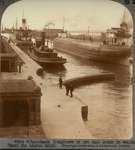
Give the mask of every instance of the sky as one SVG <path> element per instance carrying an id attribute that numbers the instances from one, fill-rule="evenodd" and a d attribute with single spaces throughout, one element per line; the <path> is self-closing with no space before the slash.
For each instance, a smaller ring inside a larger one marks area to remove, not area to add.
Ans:
<path id="1" fill-rule="evenodd" d="M 89 26 L 90 31 L 91 30 L 96 30 L 100 31 L 105 30 L 112 27 L 119 27 L 120 23 L 121 23 L 125 8 L 124 6 L 116 2 L 114 2 L 110 0 L 22 0 L 20 1 L 15 3 L 8 7 L 6 11 L 4 13 L 2 20 L 2 25 L 7 27 L 11 27 L 16 24 L 16 19 L 18 23 L 18 26 L 21 26 L 21 20 L 23 15 L 27 20 L 27 21 L 29 28 L 34 29 L 43 29 L 45 25 L 49 23 L 49 22 L 53 22 L 55 24 L 55 28 L 62 28 L 64 24 L 65 31 L 66 30 L 74 31 L 83 30 L 87 30 Z M 127 13 L 129 17 L 132 21 L 130 13 L 127 10 Z"/>

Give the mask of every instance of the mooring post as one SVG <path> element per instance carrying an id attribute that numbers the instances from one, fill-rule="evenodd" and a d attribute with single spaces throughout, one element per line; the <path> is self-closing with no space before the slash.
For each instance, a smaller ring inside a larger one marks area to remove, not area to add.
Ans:
<path id="1" fill-rule="evenodd" d="M 81 107 L 81 110 L 82 118 L 85 122 L 86 121 L 88 120 L 88 107 L 89 106 L 85 105 Z"/>

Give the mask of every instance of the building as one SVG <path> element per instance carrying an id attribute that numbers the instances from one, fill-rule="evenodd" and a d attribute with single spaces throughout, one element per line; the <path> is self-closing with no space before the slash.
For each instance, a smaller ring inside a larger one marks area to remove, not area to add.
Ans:
<path id="1" fill-rule="evenodd" d="M 60 32 L 62 33 L 58 33 L 58 37 L 61 38 L 67 38 L 67 32 Z"/>
<path id="2" fill-rule="evenodd" d="M 0 71 L 3 72 L 17 72 L 17 67 L 18 63 L 22 62 L 23 61 L 19 59 L 17 55 L 6 40 L 4 39 L 3 37 L 2 42 L 1 46 L 2 44 L 0 51 L 0 63 L 1 61 L 0 66 Z"/>
<path id="3" fill-rule="evenodd" d="M 105 34 L 104 35 L 106 36 L 104 36 L 107 43 L 111 45 L 111 44 L 114 45 L 124 45 L 122 46 L 127 45 L 129 46 L 131 44 L 130 40 L 132 37 L 130 32 L 128 28 L 128 25 L 124 22 L 120 24 L 120 27 L 116 28 L 112 27 L 110 30 L 109 28 Z"/>
<path id="4" fill-rule="evenodd" d="M 60 33 L 61 35 L 64 34 L 64 30 L 62 29 L 48 29 L 46 28 L 43 30 L 45 33 L 46 38 L 53 39 L 59 36 Z"/>
<path id="5" fill-rule="evenodd" d="M 41 89 L 37 86 L 33 80 L 25 80 L 19 79 L 13 80 L 7 79 L 9 80 L 1 80 L 0 83 L 1 83 L 0 86 L 0 127 L 4 127 L 21 126 L 40 125 L 40 99 L 42 94 L 41 93 Z"/>
<path id="6" fill-rule="evenodd" d="M 9 53 L 2 53 L 0 54 L 1 66 L 1 72 L 17 72 L 17 58 L 15 54 Z"/>

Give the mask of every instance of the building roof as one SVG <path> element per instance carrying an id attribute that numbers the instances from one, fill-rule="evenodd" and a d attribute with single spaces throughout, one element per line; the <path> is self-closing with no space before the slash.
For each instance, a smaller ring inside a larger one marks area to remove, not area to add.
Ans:
<path id="1" fill-rule="evenodd" d="M 44 31 L 45 32 L 60 33 L 64 33 L 64 30 L 62 29 L 49 29 L 45 28 Z"/>
<path id="2" fill-rule="evenodd" d="M 5 94 L 9 93 L 12 94 L 10 93 L 14 94 L 17 93 L 15 94 L 20 93 L 20 94 L 23 93 L 34 93 L 32 94 L 36 93 L 34 94 L 38 93 L 41 94 L 41 90 L 40 89 L 35 83 L 33 80 L 16 79 L 11 80 L 11 79 L 6 80 L 4 79 L 5 80 L 0 80 L 0 94 Z"/>
<path id="3" fill-rule="evenodd" d="M 10 53 L 0 53 L 0 57 L 9 57 L 7 58 L 11 57 L 9 58 L 13 57 L 16 57 L 16 54 Z"/>

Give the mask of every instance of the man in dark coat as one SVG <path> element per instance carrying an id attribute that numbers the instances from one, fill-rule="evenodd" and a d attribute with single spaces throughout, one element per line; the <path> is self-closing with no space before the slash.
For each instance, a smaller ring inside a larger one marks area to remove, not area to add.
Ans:
<path id="1" fill-rule="evenodd" d="M 70 96 L 73 97 L 73 91 L 74 89 L 72 84 L 71 83 L 69 88 L 70 92 Z"/>
<path id="2" fill-rule="evenodd" d="M 59 78 L 59 88 L 62 88 L 63 82 L 61 75 Z"/>
<path id="3" fill-rule="evenodd" d="M 18 64 L 19 68 L 19 73 L 23 72 L 22 71 L 22 68 L 23 62 L 19 62 Z"/>
<path id="4" fill-rule="evenodd" d="M 66 94 L 68 97 L 69 91 L 69 85 L 67 85 L 69 84 L 65 85 L 66 90 Z"/>

